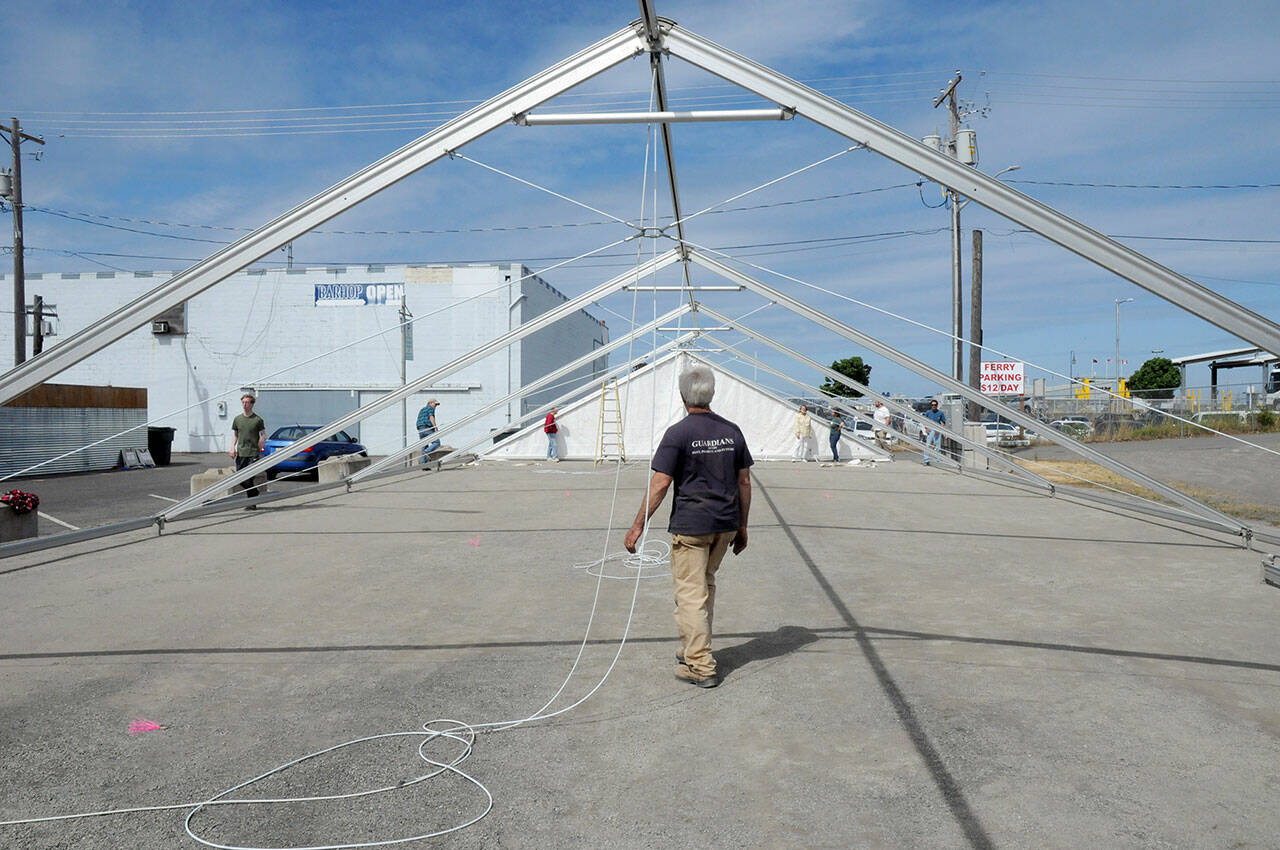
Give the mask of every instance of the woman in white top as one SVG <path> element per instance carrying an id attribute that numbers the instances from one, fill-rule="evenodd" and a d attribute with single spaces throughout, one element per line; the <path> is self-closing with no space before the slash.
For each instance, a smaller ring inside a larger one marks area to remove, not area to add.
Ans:
<path id="1" fill-rule="evenodd" d="M 805 405 L 801 405 L 795 419 L 793 431 L 796 438 L 796 442 L 793 452 L 793 460 L 800 461 L 807 460 L 811 452 L 811 442 L 813 438 L 812 422 Z"/>

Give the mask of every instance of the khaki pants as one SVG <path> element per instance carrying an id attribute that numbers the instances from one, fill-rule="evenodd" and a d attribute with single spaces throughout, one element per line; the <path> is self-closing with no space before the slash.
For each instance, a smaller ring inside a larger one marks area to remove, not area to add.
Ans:
<path id="1" fill-rule="evenodd" d="M 736 535 L 736 531 L 702 535 L 672 534 L 671 562 L 675 591 L 675 618 L 682 645 L 682 655 L 689 670 L 700 679 L 716 674 L 715 660 L 711 652 L 711 638 L 716 587 L 715 576 L 726 552 Z"/>

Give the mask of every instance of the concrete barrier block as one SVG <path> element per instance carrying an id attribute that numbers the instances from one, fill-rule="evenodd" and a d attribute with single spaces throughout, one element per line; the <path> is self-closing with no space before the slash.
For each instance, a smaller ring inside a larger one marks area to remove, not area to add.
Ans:
<path id="1" fill-rule="evenodd" d="M 990 469 L 989 458 L 966 446 L 963 450 L 962 463 L 964 467 L 985 470 Z M 972 442 L 981 445 L 986 445 L 986 430 L 985 425 L 978 423 L 964 423 L 964 436 Z"/>
<path id="2" fill-rule="evenodd" d="M 194 495 L 210 486 L 218 483 L 220 479 L 230 476 L 235 472 L 234 467 L 209 469 L 190 477 L 190 494 Z M 261 493 L 267 492 L 267 481 L 265 473 L 254 477 L 253 482 Z M 225 490 L 221 495 L 244 492 L 239 484 Z"/>
<path id="3" fill-rule="evenodd" d="M 342 480 L 351 474 L 370 465 L 371 461 L 369 457 L 356 454 L 345 455 L 327 458 L 320 461 L 317 468 L 319 482 L 333 482 Z"/>
<path id="4" fill-rule="evenodd" d="M 7 542 L 36 537 L 38 533 L 38 513 L 34 510 L 20 514 L 7 505 L 0 505 L 0 542 Z"/>

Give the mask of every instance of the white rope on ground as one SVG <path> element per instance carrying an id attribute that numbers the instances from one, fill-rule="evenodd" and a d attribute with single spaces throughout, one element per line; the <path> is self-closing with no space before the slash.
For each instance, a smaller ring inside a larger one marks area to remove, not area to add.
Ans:
<path id="1" fill-rule="evenodd" d="M 547 711 L 560 697 L 577 670 L 587 646 L 598 609 L 605 572 L 601 568 L 583 638 L 569 672 L 551 698 L 540 708 L 523 718 L 474 724 L 447 719 L 434 720 L 424 724 L 421 730 L 381 733 L 351 740 L 316 751 L 280 765 L 202 801 L 158 806 L 136 807 L 43 817 L 0 821 L 0 826 L 56 822 L 108 815 L 188 809 L 184 824 L 185 834 L 201 844 L 221 850 L 339 850 L 396 845 L 433 838 L 462 830 L 479 821 L 493 809 L 493 794 L 478 780 L 457 766 L 472 754 L 476 733 L 482 731 L 501 731 L 563 714 L 582 704 L 597 692 L 612 673 L 626 644 L 633 621 L 642 573 L 637 569 L 626 623 L 613 658 L 602 676 L 587 693 L 569 705 L 554 711 Z M 461 777 L 475 786 L 486 797 L 483 810 L 463 822 L 447 828 L 411 836 L 371 841 L 272 848 L 217 843 L 198 834 L 191 822 L 204 809 L 218 806 L 286 804 L 359 798 L 401 789 L 427 780 L 446 772 Z M 230 795 L 304 762 L 360 744 L 397 737 L 415 737 L 421 739 L 417 749 L 418 757 L 436 769 L 393 785 L 341 794 L 286 798 L 226 799 Z M 616 465 L 608 522 L 602 547 L 601 565 L 609 558 L 608 549 L 616 511 L 621 472 L 624 465 L 621 460 Z M 427 757 L 425 747 L 438 738 L 445 738 L 463 745 L 460 751 L 451 761 L 440 761 Z M 652 147 L 652 125 L 647 125 L 646 162 Z"/>
<path id="2" fill-rule="evenodd" d="M 367 341 L 468 303 L 509 287 L 513 283 L 521 282 L 625 243 L 637 237 L 631 235 L 519 278 L 512 282 L 505 282 L 492 289 L 481 292 L 381 330 L 246 382 L 241 385 L 253 385 L 301 367 Z M 0 477 L 0 481 L 23 475 L 45 465 L 76 454 L 142 428 L 188 411 L 207 402 L 240 391 L 236 389 L 228 389 L 221 392 L 201 398 L 195 402 L 109 436 L 19 470 Z"/>
<path id="3" fill-rule="evenodd" d="M 973 346 L 1006 359 L 1020 359 L 1032 367 L 1049 375 L 1066 380 L 1073 385 L 1083 385 L 1082 381 L 1033 362 L 984 345 L 972 342 L 964 337 L 846 295 L 729 254 L 693 243 L 686 239 L 686 244 L 720 257 L 784 279 L 898 320 L 961 343 Z M 1152 408 L 1167 417 L 1192 427 L 1198 428 L 1270 454 L 1280 456 L 1280 450 L 1276 450 L 1183 418 L 1169 412 Z M 1129 401 L 1113 391 L 1091 386 L 1091 391 L 1104 393 L 1115 400 Z"/>
<path id="4" fill-rule="evenodd" d="M 663 540 L 646 540 L 644 544 L 637 547 L 637 553 L 618 552 L 586 563 L 574 564 L 574 568 L 585 570 L 587 575 L 613 579 L 626 580 L 632 578 L 670 578 L 670 545 Z M 619 562 L 628 572 L 618 575 L 608 573 L 606 564 Z"/>

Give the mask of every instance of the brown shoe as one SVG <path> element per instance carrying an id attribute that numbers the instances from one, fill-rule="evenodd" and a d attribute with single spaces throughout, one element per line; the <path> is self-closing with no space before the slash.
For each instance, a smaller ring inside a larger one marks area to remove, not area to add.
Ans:
<path id="1" fill-rule="evenodd" d="M 719 677 L 715 674 L 705 677 L 699 677 L 685 666 L 683 669 L 677 671 L 675 675 L 678 680 L 695 685 L 700 688 L 714 688 L 718 686 L 719 682 Z"/>

